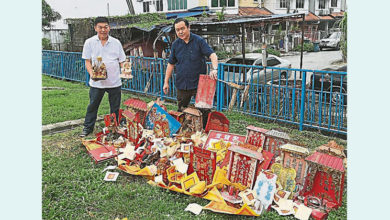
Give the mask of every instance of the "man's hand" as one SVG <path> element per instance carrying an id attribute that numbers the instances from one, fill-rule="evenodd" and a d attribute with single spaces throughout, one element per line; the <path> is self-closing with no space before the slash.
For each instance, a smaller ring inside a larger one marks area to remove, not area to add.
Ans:
<path id="1" fill-rule="evenodd" d="M 169 84 L 165 82 L 163 88 L 164 95 L 165 94 L 167 94 L 169 90 Z"/>
<path id="2" fill-rule="evenodd" d="M 216 70 L 211 70 L 209 75 L 210 75 L 211 78 L 215 80 L 216 80 L 218 76 L 217 77 L 217 72 L 219 71 Z"/>

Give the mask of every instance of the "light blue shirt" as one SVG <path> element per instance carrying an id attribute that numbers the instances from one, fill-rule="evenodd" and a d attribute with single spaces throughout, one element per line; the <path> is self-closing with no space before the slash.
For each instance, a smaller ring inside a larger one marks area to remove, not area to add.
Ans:
<path id="1" fill-rule="evenodd" d="M 94 81 L 90 78 L 89 83 L 90 87 L 103 88 L 112 88 L 117 87 L 122 85 L 120 77 L 120 67 L 119 63 L 124 62 L 126 58 L 122 45 L 118 39 L 109 36 L 107 41 L 104 46 L 102 44 L 97 35 L 95 35 L 85 41 L 82 54 L 82 59 L 91 59 L 92 65 L 97 62 L 97 57 L 100 56 L 102 57 L 102 62 L 106 65 L 107 73 L 107 79 L 105 80 Z"/>

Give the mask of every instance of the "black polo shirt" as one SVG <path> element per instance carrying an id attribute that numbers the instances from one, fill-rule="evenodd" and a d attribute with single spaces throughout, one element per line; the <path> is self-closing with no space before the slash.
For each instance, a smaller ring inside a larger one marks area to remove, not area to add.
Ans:
<path id="1" fill-rule="evenodd" d="M 198 85 L 199 77 L 200 74 L 207 74 L 207 68 L 206 61 L 205 57 L 209 57 L 214 52 L 206 42 L 205 40 L 196 34 L 190 33 L 190 39 L 187 45 L 183 40 L 179 38 L 174 41 L 172 45 L 171 52 L 168 62 L 176 66 L 176 80 L 175 84 L 177 89 L 184 90 L 196 89 Z"/>

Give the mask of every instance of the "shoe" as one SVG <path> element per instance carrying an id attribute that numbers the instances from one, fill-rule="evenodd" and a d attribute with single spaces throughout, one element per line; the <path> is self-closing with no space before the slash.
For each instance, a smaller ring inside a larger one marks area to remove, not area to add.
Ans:
<path id="1" fill-rule="evenodd" d="M 81 134 L 80 133 L 80 137 L 84 137 L 87 136 L 92 133 L 92 130 L 84 128 Z"/>

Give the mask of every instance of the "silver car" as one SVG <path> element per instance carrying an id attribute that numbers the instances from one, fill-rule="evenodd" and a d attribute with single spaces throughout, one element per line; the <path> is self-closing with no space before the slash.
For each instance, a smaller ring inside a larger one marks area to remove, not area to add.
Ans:
<path id="1" fill-rule="evenodd" d="M 260 84 L 265 84 L 270 81 L 278 79 L 284 79 L 289 78 L 289 70 L 279 69 L 266 68 L 266 71 L 264 71 L 264 67 L 262 65 L 262 53 L 249 53 L 245 55 L 245 64 L 243 61 L 243 56 L 239 55 L 232 58 L 227 61 L 226 64 L 241 64 L 245 65 L 256 66 L 257 67 L 237 67 L 230 65 L 224 65 L 224 79 L 229 81 L 238 82 L 242 82 L 244 77 L 244 73 L 246 73 L 245 77 L 247 82 L 251 81 L 256 84 L 259 81 Z M 273 55 L 268 55 L 267 60 L 267 67 L 291 68 L 291 64 L 290 61 L 281 58 Z"/>
<path id="2" fill-rule="evenodd" d="M 321 51 L 324 48 L 332 48 L 338 50 L 339 50 L 340 46 L 341 34 L 341 32 L 334 32 L 327 38 L 321 39 L 319 46 Z"/>

